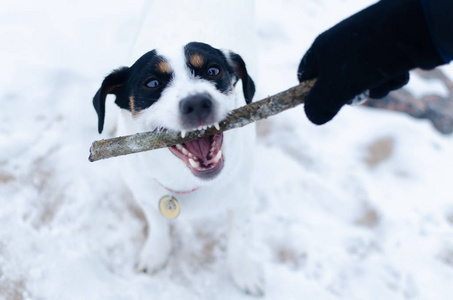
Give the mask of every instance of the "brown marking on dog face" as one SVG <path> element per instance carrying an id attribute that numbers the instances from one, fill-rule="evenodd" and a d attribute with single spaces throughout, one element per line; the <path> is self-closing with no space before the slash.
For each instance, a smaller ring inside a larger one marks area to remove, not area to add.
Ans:
<path id="1" fill-rule="evenodd" d="M 167 74 L 171 73 L 171 68 L 168 62 L 163 60 L 164 61 L 159 61 L 156 65 L 156 69 L 158 72 Z"/>
<path id="2" fill-rule="evenodd" d="M 135 99 L 133 95 L 129 97 L 129 104 L 131 112 L 133 117 L 135 117 Z"/>
<path id="3" fill-rule="evenodd" d="M 196 68 L 200 68 L 204 65 L 205 61 L 205 60 L 203 56 L 199 54 L 193 54 L 189 56 L 189 61 L 192 66 Z"/>

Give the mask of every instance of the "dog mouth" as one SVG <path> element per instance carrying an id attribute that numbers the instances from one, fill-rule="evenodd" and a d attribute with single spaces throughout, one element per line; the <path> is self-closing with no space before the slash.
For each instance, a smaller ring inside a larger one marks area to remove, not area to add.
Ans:
<path id="1" fill-rule="evenodd" d="M 216 133 L 216 134 L 173 146 L 169 147 L 170 151 L 176 156 L 183 161 L 195 176 L 204 179 L 211 179 L 218 175 L 222 169 L 224 160 L 222 151 L 223 137 L 223 133 Z"/>

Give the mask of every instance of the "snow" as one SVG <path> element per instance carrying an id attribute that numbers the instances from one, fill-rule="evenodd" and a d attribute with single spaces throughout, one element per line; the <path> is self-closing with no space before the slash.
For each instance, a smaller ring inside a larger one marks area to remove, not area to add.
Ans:
<path id="1" fill-rule="evenodd" d="M 173 243 L 172 258 L 167 267 L 153 276 L 135 272 L 133 264 L 148 231 L 142 213 L 115 172 L 116 158 L 90 164 L 87 159 L 90 142 L 102 138 L 97 133 L 97 118 L 90 102 L 103 77 L 116 67 L 130 63 L 130 53 L 140 27 L 140 13 L 146 5 L 141 1 L 61 1 L 49 0 L 34 4 L 28 1 L 1 2 L 0 7 L 1 66 L 0 90 L 0 299 L 251 299 L 233 286 L 226 267 L 224 219 L 210 216 L 197 221 L 176 220 L 173 224 Z M 426 120 L 417 120 L 401 114 L 358 107 L 345 107 L 331 123 L 318 127 L 308 122 L 300 107 L 259 123 L 254 184 L 258 202 L 253 218 L 253 248 L 265 272 L 266 294 L 262 299 L 451 299 L 453 292 L 453 199 L 450 186 L 453 175 L 453 137 L 438 134 Z M 317 35 L 337 22 L 373 2 L 353 0 L 256 1 L 257 55 L 257 100 L 295 85 L 298 61 Z M 437 84 L 415 78 L 410 87 L 420 94 L 425 90 L 444 92 Z M 453 67 L 444 67 L 447 74 L 453 75 Z"/>

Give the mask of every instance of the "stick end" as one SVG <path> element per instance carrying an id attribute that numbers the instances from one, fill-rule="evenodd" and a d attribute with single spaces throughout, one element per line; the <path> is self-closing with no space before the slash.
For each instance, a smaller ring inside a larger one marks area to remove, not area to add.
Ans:
<path id="1" fill-rule="evenodd" d="M 89 162 L 93 162 L 97 160 L 99 159 L 96 159 L 96 156 L 94 152 L 95 152 L 93 146 L 91 146 L 89 150 L 90 153 L 88 158 Z"/>

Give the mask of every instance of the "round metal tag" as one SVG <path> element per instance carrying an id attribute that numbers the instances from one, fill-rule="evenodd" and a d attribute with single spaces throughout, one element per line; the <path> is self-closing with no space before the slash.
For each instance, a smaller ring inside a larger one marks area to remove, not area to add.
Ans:
<path id="1" fill-rule="evenodd" d="M 180 212 L 180 206 L 177 200 L 173 196 L 169 196 L 167 195 L 163 197 L 162 197 L 159 202 L 159 209 L 163 216 L 170 219 L 175 219 L 173 218 L 179 217 L 178 216 Z"/>

